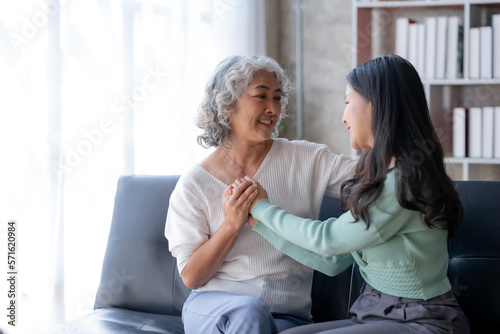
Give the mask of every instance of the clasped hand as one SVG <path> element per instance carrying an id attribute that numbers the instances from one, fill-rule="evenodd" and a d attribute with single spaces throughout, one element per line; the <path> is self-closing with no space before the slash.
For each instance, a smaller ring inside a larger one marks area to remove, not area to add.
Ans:
<path id="1" fill-rule="evenodd" d="M 227 224 L 228 222 L 231 226 L 240 230 L 247 221 L 253 227 L 258 221 L 252 217 L 251 212 L 255 204 L 261 199 L 268 198 L 266 190 L 256 181 L 247 175 L 245 178 L 236 179 L 234 183 L 228 186 L 224 192 L 223 197 L 223 208 Z"/>

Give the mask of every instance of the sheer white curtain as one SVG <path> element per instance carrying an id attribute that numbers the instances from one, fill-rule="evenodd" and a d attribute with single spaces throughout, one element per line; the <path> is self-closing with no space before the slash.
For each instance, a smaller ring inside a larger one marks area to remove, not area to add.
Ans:
<path id="1" fill-rule="evenodd" d="M 0 1 L 0 4 L 0 203 L 0 235 L 3 258 L 7 257 L 7 222 L 13 220 L 17 223 L 16 247 L 17 267 L 16 306 L 16 328 L 9 326 L 4 315 L 0 327 L 5 333 L 24 332 L 30 328 L 75 319 L 92 310 L 111 218 L 116 181 L 120 175 L 133 173 L 152 174 L 181 174 L 209 153 L 195 142 L 198 131 L 193 121 L 206 81 L 217 63 L 230 54 L 265 54 L 265 23 L 264 0 L 125 0 L 121 1 L 89 0 Z M 2 305 L 7 305 L 7 281 L 1 279 Z"/>

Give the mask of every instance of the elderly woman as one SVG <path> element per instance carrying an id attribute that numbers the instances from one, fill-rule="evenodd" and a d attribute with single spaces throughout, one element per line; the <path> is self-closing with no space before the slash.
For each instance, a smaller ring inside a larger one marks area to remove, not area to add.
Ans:
<path id="1" fill-rule="evenodd" d="M 326 145 L 276 138 L 280 123 L 285 115 L 291 83 L 278 63 L 267 56 L 232 56 L 221 62 L 207 85 L 204 99 L 200 108 L 197 125 L 205 131 L 197 140 L 202 146 L 218 148 L 204 160 L 181 177 L 171 197 L 165 232 L 172 254 L 177 258 L 179 271 L 186 286 L 193 290 L 184 305 L 182 316 L 186 333 L 276 333 L 282 330 L 311 322 L 311 290 L 313 270 L 278 251 L 247 224 L 248 217 L 246 213 L 257 193 L 256 188 L 249 188 L 237 196 L 239 201 L 221 201 L 223 193 L 232 191 L 230 185 L 237 179 L 250 175 L 266 188 L 271 200 L 296 215 L 317 219 L 324 194 L 338 195 L 342 182 L 353 176 L 355 162 L 349 158 L 331 153 Z"/>

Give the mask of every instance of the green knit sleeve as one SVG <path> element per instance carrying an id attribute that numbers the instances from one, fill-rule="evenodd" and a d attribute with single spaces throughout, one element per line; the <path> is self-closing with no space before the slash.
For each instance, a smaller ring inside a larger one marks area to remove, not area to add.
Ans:
<path id="1" fill-rule="evenodd" d="M 328 257 L 322 256 L 318 253 L 307 250 L 292 243 L 277 234 L 262 223 L 257 223 L 253 230 L 260 234 L 274 246 L 278 250 L 289 256 L 295 260 L 313 269 L 330 276 L 334 276 L 342 272 L 350 266 L 354 261 L 354 259 L 350 253 L 338 255 L 339 256 Z"/>
<path id="2" fill-rule="evenodd" d="M 260 200 L 253 208 L 252 215 L 263 224 L 280 236 L 294 244 L 309 251 L 317 253 L 325 257 L 330 257 L 372 247 L 382 243 L 401 230 L 410 219 L 409 211 L 401 207 L 396 199 L 394 175 L 388 176 L 384 188 L 378 199 L 370 206 L 369 211 L 371 222 L 370 228 L 366 229 L 365 223 L 360 220 L 356 222 L 350 211 L 337 218 L 331 218 L 323 221 L 300 218 L 289 213 L 274 205 L 270 204 L 268 200 Z"/>

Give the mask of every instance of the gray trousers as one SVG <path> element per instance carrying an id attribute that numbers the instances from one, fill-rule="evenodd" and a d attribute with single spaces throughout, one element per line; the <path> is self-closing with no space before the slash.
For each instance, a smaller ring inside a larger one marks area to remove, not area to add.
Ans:
<path id="1" fill-rule="evenodd" d="M 333 334 L 361 334 L 365 333 L 378 334 L 430 333 L 435 334 L 447 333 L 466 334 L 470 333 L 470 324 L 451 291 L 428 300 L 405 298 L 388 295 L 376 290 L 369 285 L 365 283 L 360 296 L 351 307 L 350 312 L 354 316 L 350 319 L 327 322 L 302 326 L 283 331 L 282 334 L 305 334 L 310 333 Z"/>

